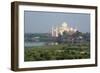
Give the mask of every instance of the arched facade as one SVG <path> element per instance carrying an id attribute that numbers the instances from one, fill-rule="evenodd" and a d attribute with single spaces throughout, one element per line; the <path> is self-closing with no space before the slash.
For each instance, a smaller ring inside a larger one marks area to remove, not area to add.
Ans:
<path id="1" fill-rule="evenodd" d="M 63 22 L 60 26 L 54 27 L 52 27 L 52 37 L 58 37 L 58 34 L 63 35 L 63 32 L 66 32 L 70 34 L 70 33 L 74 33 L 78 30 L 71 27 L 69 27 L 67 23 Z"/>

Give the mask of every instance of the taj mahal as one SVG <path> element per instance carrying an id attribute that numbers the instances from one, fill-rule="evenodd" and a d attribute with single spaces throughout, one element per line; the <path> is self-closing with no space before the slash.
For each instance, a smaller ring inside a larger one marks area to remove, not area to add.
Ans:
<path id="1" fill-rule="evenodd" d="M 58 34 L 63 35 L 63 32 L 68 32 L 66 33 L 72 34 L 76 32 L 78 30 L 69 26 L 68 25 L 66 22 L 63 22 L 60 26 L 52 27 L 51 33 L 52 37 L 58 37 L 60 35 Z"/>

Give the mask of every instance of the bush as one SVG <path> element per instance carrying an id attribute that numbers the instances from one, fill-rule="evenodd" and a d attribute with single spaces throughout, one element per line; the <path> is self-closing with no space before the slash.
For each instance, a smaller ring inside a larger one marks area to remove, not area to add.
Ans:
<path id="1" fill-rule="evenodd" d="M 24 59 L 26 61 L 34 61 L 49 60 L 57 60 L 72 59 L 81 59 L 90 58 L 90 52 L 89 45 L 83 45 L 83 47 L 81 43 L 81 46 L 78 46 L 74 44 L 70 46 L 69 47 L 67 43 L 67 45 L 63 44 L 63 45 L 50 46 L 36 47 L 29 48 L 25 48 L 25 52 Z"/>

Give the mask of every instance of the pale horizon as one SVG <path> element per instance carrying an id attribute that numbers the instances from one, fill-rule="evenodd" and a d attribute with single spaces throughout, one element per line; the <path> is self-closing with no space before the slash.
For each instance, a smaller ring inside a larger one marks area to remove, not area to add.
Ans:
<path id="1" fill-rule="evenodd" d="M 24 16 L 25 22 L 24 20 L 25 24 L 24 33 L 46 33 L 50 32 L 52 27 L 55 26 L 53 27 L 58 26 L 60 26 L 64 21 L 67 25 L 68 23 L 68 26 L 76 29 L 80 31 L 81 32 L 90 32 L 90 14 L 80 13 L 66 13 L 52 12 L 45 12 L 31 11 L 26 11 L 24 12 Z"/>

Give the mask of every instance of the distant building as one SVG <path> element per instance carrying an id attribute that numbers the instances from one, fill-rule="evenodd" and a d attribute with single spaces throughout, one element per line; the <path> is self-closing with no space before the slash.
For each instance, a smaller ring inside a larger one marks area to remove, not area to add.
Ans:
<path id="1" fill-rule="evenodd" d="M 69 27 L 67 23 L 63 22 L 60 26 L 54 27 L 52 27 L 52 34 L 51 32 L 53 38 L 54 37 L 58 37 L 59 33 L 61 35 L 63 35 L 63 32 L 66 32 L 70 34 L 74 33 L 78 30 L 71 27 Z"/>

